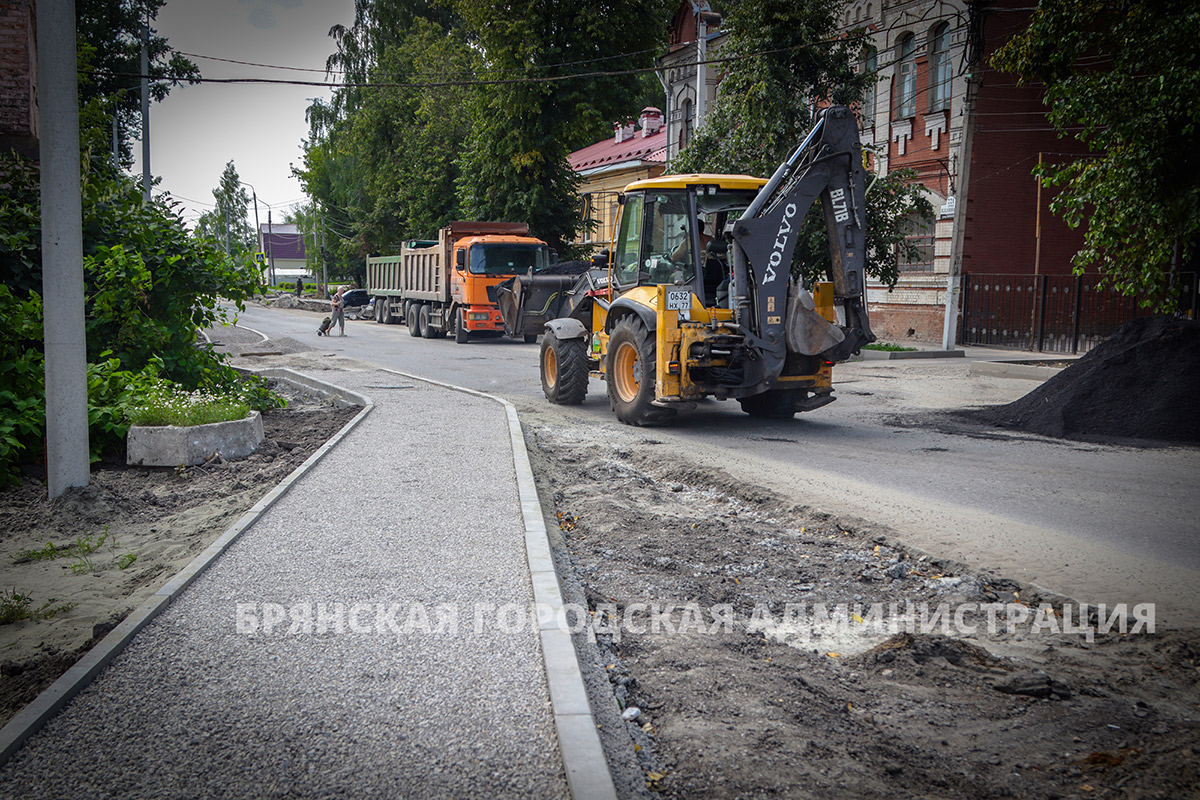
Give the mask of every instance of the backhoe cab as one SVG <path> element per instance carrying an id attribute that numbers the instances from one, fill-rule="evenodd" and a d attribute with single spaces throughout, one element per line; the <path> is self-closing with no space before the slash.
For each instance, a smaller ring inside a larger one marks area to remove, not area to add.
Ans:
<path id="1" fill-rule="evenodd" d="M 852 113 L 843 106 L 824 110 L 812 132 L 769 180 L 740 175 L 676 175 L 635 182 L 626 187 L 607 270 L 593 269 L 545 304 L 561 314 L 546 324 L 541 353 L 542 386 L 551 403 L 578 403 L 585 399 L 588 373 L 606 379 L 611 406 L 622 422 L 638 425 L 658 423 L 703 397 L 736 398 L 750 415 L 782 419 L 832 402 L 831 367 L 874 339 L 867 320 L 864 292 L 864 176 L 860 144 Z M 829 232 L 833 269 L 832 280 L 806 288 L 789 277 L 798 229 L 810 205 L 820 197 Z M 529 301 L 536 299 L 536 276 L 526 286 Z"/>

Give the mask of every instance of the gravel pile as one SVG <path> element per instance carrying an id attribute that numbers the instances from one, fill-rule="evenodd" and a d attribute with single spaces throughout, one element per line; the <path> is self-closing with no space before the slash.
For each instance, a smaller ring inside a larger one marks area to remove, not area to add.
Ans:
<path id="1" fill-rule="evenodd" d="M 1190 320 L 1156 315 L 1130 321 L 1099 346 L 1030 393 L 1011 403 L 973 413 L 976 419 L 989 424 L 1058 438 L 1079 439 L 1140 439 L 1179 443 L 1200 442 L 1200 415 L 1195 414 L 1195 402 L 1200 393 L 1200 323 Z"/>

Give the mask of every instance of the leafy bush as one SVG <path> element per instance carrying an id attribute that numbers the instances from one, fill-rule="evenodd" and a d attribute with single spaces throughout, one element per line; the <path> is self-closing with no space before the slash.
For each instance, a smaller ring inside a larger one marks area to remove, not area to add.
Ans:
<path id="1" fill-rule="evenodd" d="M 196 330 L 225 321 L 224 299 L 243 309 L 244 300 L 261 290 L 253 265 L 235 263 L 211 244 L 191 237 L 169 198 L 143 204 L 140 188 L 126 177 L 95 168 L 84 173 L 82 196 L 88 366 L 87 378 L 91 457 L 93 463 L 104 453 L 121 453 L 131 410 L 143 404 L 146 394 L 199 390 L 224 395 L 259 411 L 284 405 L 259 377 L 244 378 L 209 347 L 197 344 Z M 45 430 L 40 209 L 37 166 L 17 154 L 0 155 L 0 272 L 0 314 L 6 322 L 0 334 L 0 486 L 17 476 L 16 466 L 40 453 Z"/>
<path id="2" fill-rule="evenodd" d="M 18 463 L 31 452 L 38 452 L 45 427 L 44 396 L 44 361 L 42 351 L 42 322 L 41 299 L 36 293 L 28 292 L 28 299 L 23 300 L 13 294 L 7 286 L 0 284 L 0 317 L 6 321 L 0 328 L 0 435 L 0 484 L 7 482 L 11 471 L 7 466 Z"/>

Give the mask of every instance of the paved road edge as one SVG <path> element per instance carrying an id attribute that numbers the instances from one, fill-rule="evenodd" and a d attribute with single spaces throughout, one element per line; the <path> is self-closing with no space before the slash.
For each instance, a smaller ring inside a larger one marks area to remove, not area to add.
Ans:
<path id="1" fill-rule="evenodd" d="M 332 384 L 324 383 L 284 367 L 245 371 L 294 383 L 335 397 L 345 404 L 363 406 L 360 412 L 245 513 L 228 529 L 129 615 L 50 686 L 19 712 L 0 731 L 0 767 L 4 764 L 39 730 L 113 661 L 141 629 L 156 617 L 224 552 L 232 543 L 286 493 L 294 483 L 314 466 L 371 412 L 375 405 L 368 397 Z"/>
<path id="2" fill-rule="evenodd" d="M 572 800 L 616 800 L 616 790 L 596 727 L 570 629 L 561 611 L 564 604 L 521 423 L 514 404 L 498 396 L 401 371 L 383 368 L 385 372 L 490 400 L 505 408 L 511 441 L 519 497 L 525 531 L 525 543 L 535 602 L 539 607 L 554 611 L 553 617 L 540 623 L 539 631 L 554 720 Z"/>

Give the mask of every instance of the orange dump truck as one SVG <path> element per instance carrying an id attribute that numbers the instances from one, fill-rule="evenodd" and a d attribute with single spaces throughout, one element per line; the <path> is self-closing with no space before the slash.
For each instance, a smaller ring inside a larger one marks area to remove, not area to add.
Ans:
<path id="1" fill-rule="evenodd" d="M 400 255 L 367 258 L 367 289 L 375 300 L 375 317 L 378 322 L 389 324 L 405 321 L 413 337 L 440 338 L 453 331 L 456 342 L 465 343 L 473 335 L 501 335 L 505 328 L 496 302 L 495 285 L 516 275 L 541 270 L 551 262 L 550 251 L 545 242 L 529 236 L 528 225 L 521 223 L 485 222 L 453 222 L 440 230 L 437 241 L 411 241 L 402 245 Z M 524 335 L 526 341 L 533 341 L 537 336 Z"/>

